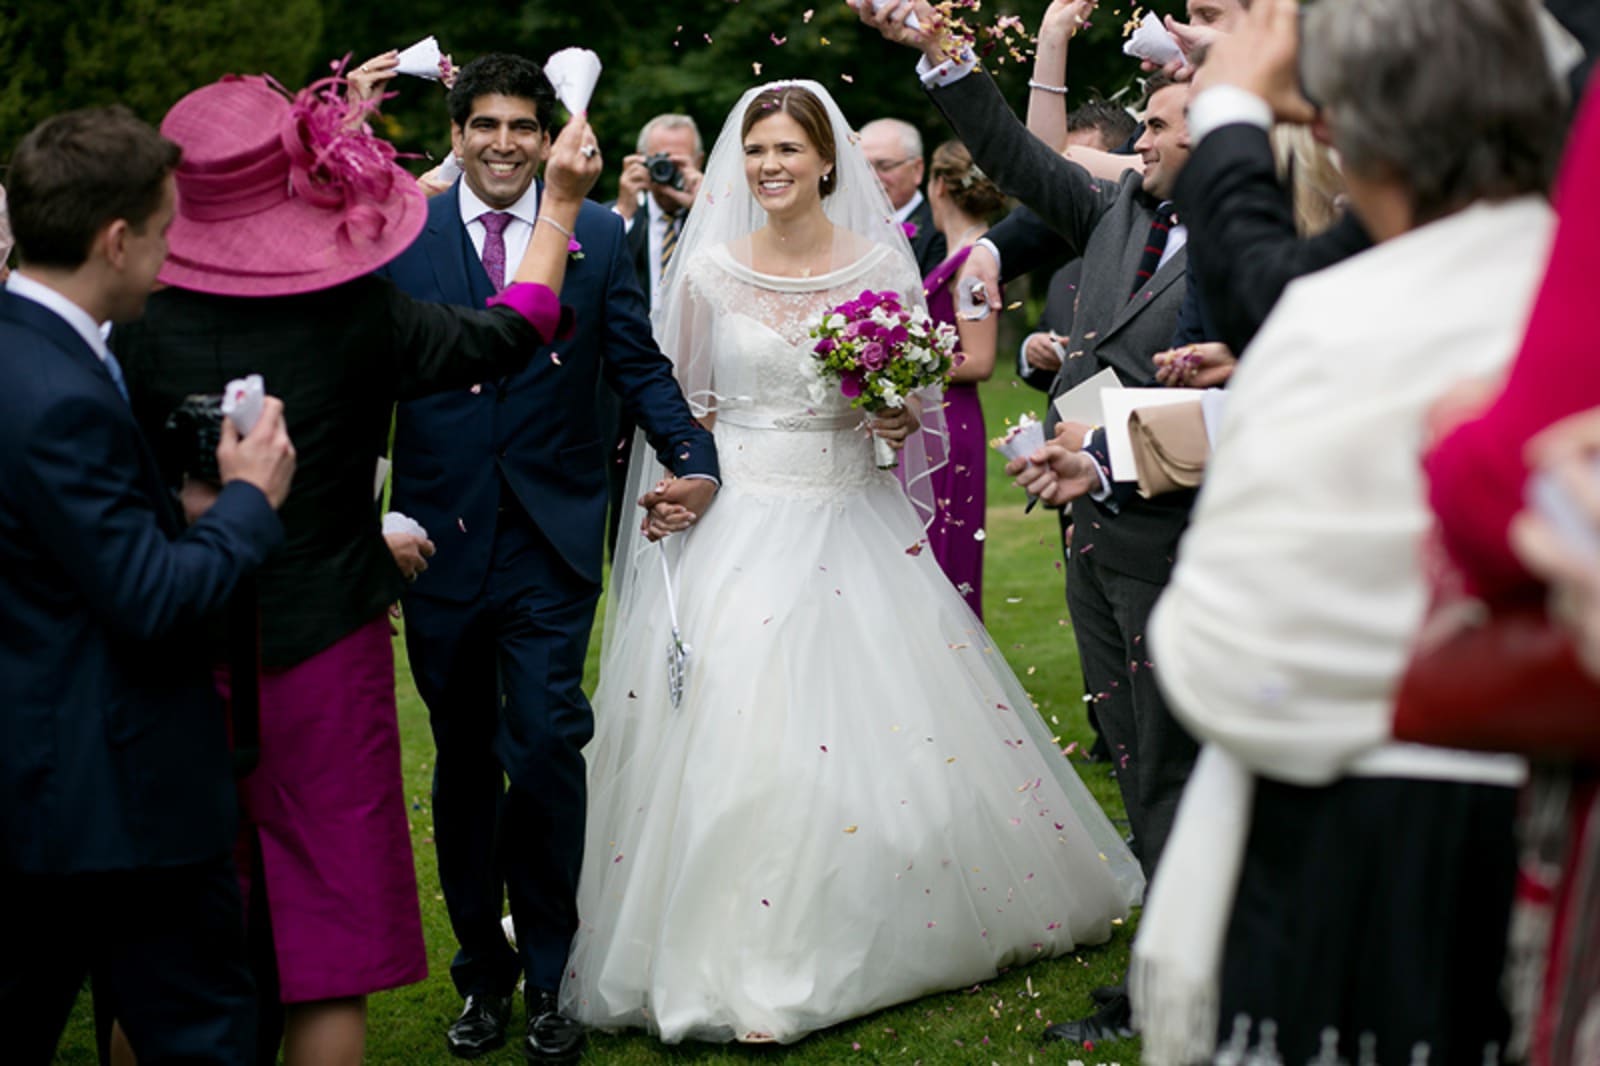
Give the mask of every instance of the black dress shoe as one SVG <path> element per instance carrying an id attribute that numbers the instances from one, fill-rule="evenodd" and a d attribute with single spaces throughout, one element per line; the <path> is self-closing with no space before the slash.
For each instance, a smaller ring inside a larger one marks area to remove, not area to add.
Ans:
<path id="1" fill-rule="evenodd" d="M 1099 986 L 1090 989 L 1089 996 L 1092 1002 L 1098 1006 L 1103 1006 L 1127 995 L 1126 987 L 1123 983 L 1115 985 Z"/>
<path id="2" fill-rule="evenodd" d="M 582 1024 L 559 1013 L 557 993 L 544 990 L 530 990 L 527 994 L 528 1029 L 523 1052 L 529 1061 L 544 1064 L 564 1064 L 577 1062 L 586 1046 L 586 1037 Z"/>
<path id="3" fill-rule="evenodd" d="M 463 1010 L 446 1032 L 447 1044 L 452 1055 L 463 1058 L 476 1058 L 504 1045 L 511 1003 L 510 996 L 468 995 Z"/>
<path id="4" fill-rule="evenodd" d="M 1135 1035 L 1131 1027 L 1131 1003 L 1126 994 L 1120 993 L 1086 1018 L 1051 1025 L 1043 1032 L 1044 1039 L 1061 1041 L 1080 1046 L 1087 1042 L 1099 1042 L 1129 1038 Z"/>

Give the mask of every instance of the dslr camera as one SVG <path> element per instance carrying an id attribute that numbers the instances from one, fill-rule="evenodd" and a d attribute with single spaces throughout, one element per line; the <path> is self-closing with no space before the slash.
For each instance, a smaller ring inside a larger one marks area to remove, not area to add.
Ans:
<path id="1" fill-rule="evenodd" d="M 223 416 L 221 394 L 190 394 L 173 410 L 166 421 L 158 447 L 163 467 L 171 471 L 180 471 L 194 478 L 219 485 L 221 481 L 215 452 L 220 441 Z"/>
<path id="2" fill-rule="evenodd" d="M 682 192 L 686 186 L 683 172 L 667 153 L 652 153 L 643 160 L 651 182 L 658 185 L 668 186 Z"/>

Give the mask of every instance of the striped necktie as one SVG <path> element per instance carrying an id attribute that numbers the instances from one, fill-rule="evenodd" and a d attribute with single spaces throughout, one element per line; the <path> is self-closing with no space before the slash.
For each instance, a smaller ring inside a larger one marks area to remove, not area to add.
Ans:
<path id="1" fill-rule="evenodd" d="M 659 268 L 661 276 L 665 274 L 675 251 L 684 221 L 686 212 L 680 211 L 674 214 L 663 216 L 666 223 L 662 238 L 659 262 Z"/>
<path id="2" fill-rule="evenodd" d="M 1164 200 L 1157 207 L 1142 254 L 1130 297 L 1136 297 L 1158 270 L 1175 216 L 1173 202 Z"/>

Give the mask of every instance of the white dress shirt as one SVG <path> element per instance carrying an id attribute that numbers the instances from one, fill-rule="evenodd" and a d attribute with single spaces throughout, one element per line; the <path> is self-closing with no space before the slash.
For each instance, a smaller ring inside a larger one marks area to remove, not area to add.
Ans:
<path id="1" fill-rule="evenodd" d="M 532 238 L 532 232 L 538 216 L 539 187 L 537 182 L 532 182 L 518 201 L 504 211 L 513 217 L 503 232 L 506 256 L 504 282 L 509 285 L 520 265 Z M 498 210 L 484 203 L 463 179 L 457 185 L 461 219 L 481 261 L 486 235 L 485 227 L 478 218 L 485 213 Z"/>

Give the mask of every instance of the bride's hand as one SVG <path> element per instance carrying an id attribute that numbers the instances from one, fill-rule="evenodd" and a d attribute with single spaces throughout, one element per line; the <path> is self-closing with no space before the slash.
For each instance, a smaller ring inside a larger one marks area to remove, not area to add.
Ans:
<path id="1" fill-rule="evenodd" d="M 637 502 L 647 511 L 640 530 L 650 541 L 657 541 L 669 535 L 687 530 L 711 504 L 717 489 L 716 482 L 703 478 L 669 478 L 660 482 Z"/>
<path id="2" fill-rule="evenodd" d="M 910 435 L 920 429 L 920 421 L 915 411 L 908 404 L 902 407 L 886 409 L 877 413 L 871 423 L 871 428 L 874 434 L 888 443 L 896 450 L 902 449 Z"/>

